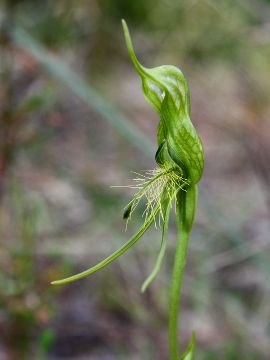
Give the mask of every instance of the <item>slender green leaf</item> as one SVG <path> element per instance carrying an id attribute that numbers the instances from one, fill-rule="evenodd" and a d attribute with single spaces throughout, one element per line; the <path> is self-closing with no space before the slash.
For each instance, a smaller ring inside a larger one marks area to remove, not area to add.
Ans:
<path id="1" fill-rule="evenodd" d="M 195 333 L 193 333 L 189 344 L 187 349 L 183 355 L 178 359 L 180 360 L 194 360 L 195 346 L 196 340 Z"/>

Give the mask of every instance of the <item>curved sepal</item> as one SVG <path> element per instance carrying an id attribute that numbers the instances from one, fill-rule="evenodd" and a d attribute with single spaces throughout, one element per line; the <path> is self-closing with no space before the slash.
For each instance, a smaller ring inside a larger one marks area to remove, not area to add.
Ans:
<path id="1" fill-rule="evenodd" d="M 50 283 L 53 285 L 60 285 L 75 281 L 90 275 L 96 272 L 105 267 L 118 258 L 137 242 L 151 225 L 155 220 L 155 218 L 158 213 L 160 209 L 159 205 L 157 205 L 149 216 L 146 220 L 144 224 L 136 234 L 119 249 L 117 250 L 105 259 L 100 262 L 94 266 L 82 272 L 77 274 L 60 280 L 56 280 Z"/>

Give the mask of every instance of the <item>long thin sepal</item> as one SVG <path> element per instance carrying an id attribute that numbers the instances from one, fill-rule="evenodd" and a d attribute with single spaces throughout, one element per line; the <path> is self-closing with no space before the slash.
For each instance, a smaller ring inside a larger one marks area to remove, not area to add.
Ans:
<path id="1" fill-rule="evenodd" d="M 167 242 L 167 237 L 169 218 L 172 200 L 169 200 L 167 204 L 165 211 L 162 229 L 162 238 L 159 253 L 154 267 L 152 271 L 148 277 L 146 279 L 142 285 L 141 290 L 141 292 L 145 292 L 145 291 L 154 280 L 156 277 L 160 269 L 165 254 Z"/>
<path id="2" fill-rule="evenodd" d="M 94 266 L 82 272 L 64 279 L 54 281 L 50 284 L 55 285 L 60 285 L 78 280 L 92 274 L 105 267 L 118 258 L 137 242 L 151 225 L 154 221 L 155 217 L 160 209 L 160 206 L 156 206 L 152 213 L 146 220 L 144 224 L 136 234 L 127 242 L 119 249 L 117 250 L 105 259 L 100 262 Z"/>

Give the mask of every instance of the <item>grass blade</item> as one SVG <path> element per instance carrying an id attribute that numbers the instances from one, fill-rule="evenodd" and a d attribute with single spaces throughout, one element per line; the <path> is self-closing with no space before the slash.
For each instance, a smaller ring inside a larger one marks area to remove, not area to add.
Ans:
<path id="1" fill-rule="evenodd" d="M 105 120 L 117 130 L 119 134 L 123 136 L 128 141 L 135 145 L 148 157 L 152 159 L 154 152 L 154 148 L 148 139 L 141 130 L 111 104 L 91 86 L 87 83 L 78 75 L 60 58 L 52 54 L 44 47 L 20 27 L 15 27 L 11 32 L 12 39 L 18 46 L 22 48 L 34 57 L 48 71 L 57 79 L 64 84 L 82 100 L 88 104 Z"/>

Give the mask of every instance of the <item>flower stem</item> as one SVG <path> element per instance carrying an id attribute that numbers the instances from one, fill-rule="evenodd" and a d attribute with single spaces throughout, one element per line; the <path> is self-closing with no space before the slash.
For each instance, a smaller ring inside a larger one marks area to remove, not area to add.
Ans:
<path id="1" fill-rule="evenodd" d="M 183 225 L 182 217 L 182 213 L 177 209 L 176 215 L 177 217 L 178 237 L 176 250 L 175 254 L 171 284 L 169 304 L 169 334 L 170 356 L 170 360 L 179 360 L 180 357 L 178 347 L 178 342 L 179 336 L 178 325 L 179 310 L 181 294 L 181 289 L 182 285 L 187 252 L 189 239 L 189 231 L 187 231 Z"/>

